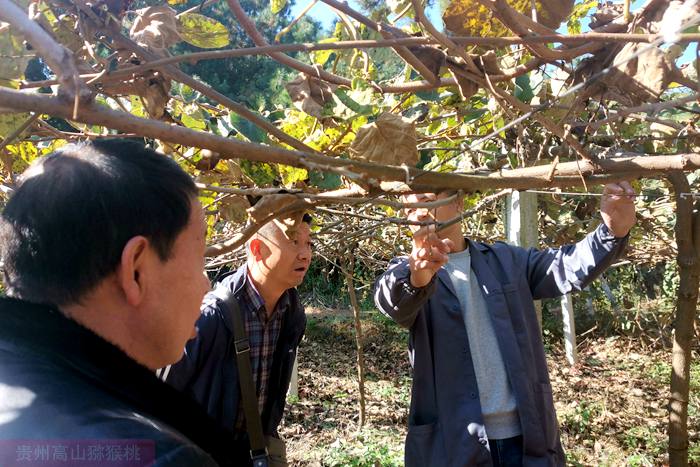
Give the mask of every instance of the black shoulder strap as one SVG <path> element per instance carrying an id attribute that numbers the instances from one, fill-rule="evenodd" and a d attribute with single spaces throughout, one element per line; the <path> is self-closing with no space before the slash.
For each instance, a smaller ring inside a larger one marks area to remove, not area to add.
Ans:
<path id="1" fill-rule="evenodd" d="M 231 293 L 227 301 L 230 306 L 232 313 L 235 346 L 242 402 L 251 449 L 250 454 L 254 467 L 268 467 L 268 454 L 262 427 L 261 418 L 258 409 L 256 390 L 254 385 L 250 357 L 250 347 L 239 305 L 235 297 Z"/>

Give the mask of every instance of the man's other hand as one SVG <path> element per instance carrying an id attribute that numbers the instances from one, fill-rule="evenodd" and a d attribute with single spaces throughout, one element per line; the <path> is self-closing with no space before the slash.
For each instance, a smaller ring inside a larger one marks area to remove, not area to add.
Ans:
<path id="1" fill-rule="evenodd" d="M 601 214 L 604 222 L 613 235 L 618 238 L 625 237 L 636 222 L 635 205 L 635 199 L 636 193 L 633 187 L 626 180 L 618 183 L 613 183 L 605 185 L 601 202 Z"/>
<path id="2" fill-rule="evenodd" d="M 453 242 L 448 239 L 440 239 L 435 231 L 435 226 L 431 225 L 418 230 L 414 233 L 413 240 L 413 247 L 409 257 L 410 277 L 411 286 L 419 288 L 426 286 L 435 274 L 449 260 L 447 255 L 454 247 Z"/>

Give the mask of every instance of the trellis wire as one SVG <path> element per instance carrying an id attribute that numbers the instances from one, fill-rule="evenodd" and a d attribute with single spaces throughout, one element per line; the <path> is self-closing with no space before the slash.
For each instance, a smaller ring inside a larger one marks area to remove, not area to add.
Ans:
<path id="1" fill-rule="evenodd" d="M 613 195 L 615 194 L 610 194 L 587 192 L 563 192 L 557 191 L 533 190 L 527 189 L 529 190 L 520 190 L 520 191 L 529 193 L 576 197 L 600 197 L 608 195 Z M 638 198 L 657 199 L 665 198 L 673 195 L 670 194 L 658 194 L 657 192 L 649 193 L 642 192 L 631 195 L 619 195 Z M 700 198 L 700 192 L 685 192 L 678 195 L 682 198 L 690 197 L 694 199 Z"/>

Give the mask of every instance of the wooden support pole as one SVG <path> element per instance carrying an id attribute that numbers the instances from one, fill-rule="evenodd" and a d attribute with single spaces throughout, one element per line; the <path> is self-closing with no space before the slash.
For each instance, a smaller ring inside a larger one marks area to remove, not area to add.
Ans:
<path id="1" fill-rule="evenodd" d="M 679 172 L 672 172 L 668 177 L 674 189 L 676 198 L 676 220 L 675 231 L 677 246 L 677 263 L 679 268 L 680 282 L 677 293 L 677 306 L 674 327 L 672 355 L 671 391 L 669 407 L 669 467 L 688 466 L 688 403 L 689 397 L 691 352 L 693 339 L 693 322 L 697 311 L 698 289 L 700 282 L 700 259 L 696 242 L 700 241 L 700 214 L 693 212 L 692 199 L 682 195 L 691 190 L 686 176 Z"/>
<path id="2" fill-rule="evenodd" d="M 570 365 L 575 365 L 578 361 L 576 337 L 574 314 L 572 295 L 570 294 L 566 294 L 561 297 L 561 306 L 563 325 L 564 342 L 566 357 Z"/>
<path id="3" fill-rule="evenodd" d="M 294 361 L 289 389 L 288 392 L 288 396 L 291 396 L 297 398 L 299 397 L 298 384 L 298 352 Z"/>
<path id="4" fill-rule="evenodd" d="M 526 248 L 534 247 L 538 247 L 538 223 L 537 194 L 526 192 L 513 191 L 506 199 L 505 219 L 506 235 L 507 241 L 512 244 Z M 538 321 L 541 327 L 542 320 L 541 301 L 537 300 L 535 305 Z"/>

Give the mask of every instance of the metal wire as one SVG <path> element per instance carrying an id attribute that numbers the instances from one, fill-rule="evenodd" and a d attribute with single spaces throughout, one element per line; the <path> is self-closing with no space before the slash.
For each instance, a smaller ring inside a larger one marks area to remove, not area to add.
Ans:
<path id="1" fill-rule="evenodd" d="M 605 195 L 603 193 L 581 192 L 563 192 L 557 191 L 533 190 L 527 189 L 529 190 L 519 190 L 522 192 L 540 194 L 545 194 L 561 196 L 578 197 L 601 197 Z M 674 194 L 658 194 L 658 192 L 642 192 L 634 195 L 622 195 L 626 196 L 639 198 L 656 199 L 671 197 Z M 678 194 L 682 198 L 690 197 L 694 199 L 700 199 L 700 192 L 686 192 Z"/>

